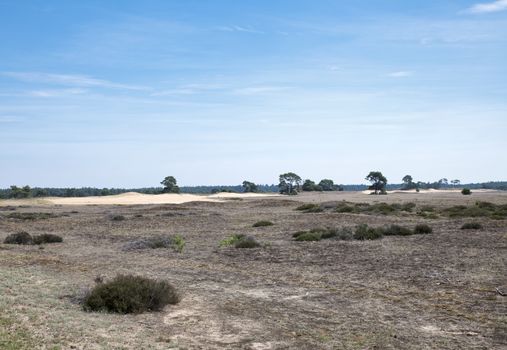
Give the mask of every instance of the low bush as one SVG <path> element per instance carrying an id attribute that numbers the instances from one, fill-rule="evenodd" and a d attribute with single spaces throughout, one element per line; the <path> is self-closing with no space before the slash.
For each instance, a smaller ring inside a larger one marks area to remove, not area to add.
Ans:
<path id="1" fill-rule="evenodd" d="M 54 234 L 50 234 L 46 233 L 48 234 L 42 234 L 33 236 L 33 243 L 36 244 L 44 244 L 59 243 L 63 242 L 63 238 L 60 236 Z"/>
<path id="2" fill-rule="evenodd" d="M 112 215 L 108 218 L 110 218 L 110 220 L 115 221 L 121 221 L 125 220 L 125 217 L 122 215 Z"/>
<path id="3" fill-rule="evenodd" d="M 253 223 L 253 227 L 263 227 L 275 225 L 270 221 L 264 220 L 260 221 L 259 221 L 254 224 Z"/>
<path id="4" fill-rule="evenodd" d="M 40 220 L 52 218 L 57 217 L 55 214 L 51 213 L 47 213 L 39 212 L 40 213 L 34 212 L 15 212 L 7 215 L 8 218 L 16 219 L 21 220 Z"/>
<path id="5" fill-rule="evenodd" d="M 414 234 L 429 234 L 433 232 L 432 228 L 429 225 L 425 224 L 419 224 L 415 226 L 414 230 Z"/>
<path id="6" fill-rule="evenodd" d="M 4 241 L 4 244 L 15 244 L 28 245 L 33 244 L 33 240 L 32 236 L 28 233 L 23 231 L 20 232 L 11 234 L 6 237 Z"/>
<path id="7" fill-rule="evenodd" d="M 234 245 L 236 249 L 237 248 L 255 248 L 260 246 L 260 243 L 257 242 L 254 237 L 248 236 L 244 236 L 244 237 L 236 241 Z"/>
<path id="8" fill-rule="evenodd" d="M 383 237 L 382 229 L 370 227 L 366 224 L 361 224 L 356 227 L 353 237 L 353 238 L 359 240 L 372 240 L 379 239 Z"/>
<path id="9" fill-rule="evenodd" d="M 109 282 L 97 284 L 85 297 L 83 303 L 83 308 L 87 311 L 101 311 L 125 314 L 132 313 L 140 313 L 148 311 L 159 311 L 169 304 L 176 304 L 180 301 L 180 297 L 174 287 L 167 282 L 155 280 L 138 276 L 128 275 L 120 275 Z"/>
<path id="10" fill-rule="evenodd" d="M 314 213 L 321 212 L 324 210 L 319 206 L 321 205 L 317 204 L 308 203 L 306 204 L 300 205 L 300 206 L 296 208 L 296 210 L 301 211 L 308 213 Z"/>
<path id="11" fill-rule="evenodd" d="M 152 249 L 171 248 L 178 252 L 182 252 L 185 245 L 184 239 L 179 235 L 169 236 L 171 235 L 161 235 L 157 236 L 149 237 L 129 242 L 124 246 L 123 250 L 127 251 L 148 249 Z"/>
<path id="12" fill-rule="evenodd" d="M 335 211 L 339 213 L 352 213 L 357 212 L 356 208 L 353 206 L 343 203 L 344 204 L 340 204 L 336 207 Z"/>
<path id="13" fill-rule="evenodd" d="M 296 236 L 295 239 L 297 241 L 320 241 L 322 238 L 322 233 L 320 232 L 307 232 L 305 231 Z"/>
<path id="14" fill-rule="evenodd" d="M 224 247 L 233 245 L 238 241 L 244 238 L 246 236 L 242 234 L 236 234 L 231 236 L 230 236 L 220 241 L 219 245 L 220 247 Z"/>
<path id="15" fill-rule="evenodd" d="M 412 212 L 413 210 L 416 206 L 416 204 L 412 202 L 406 202 L 408 203 L 403 203 L 400 210 L 403 211 L 408 212 Z"/>
<path id="16" fill-rule="evenodd" d="M 390 236 L 388 235 L 400 236 L 404 236 L 411 235 L 414 233 L 410 229 L 399 225 L 393 224 L 383 229 L 382 230 L 383 235 Z"/>
<path id="17" fill-rule="evenodd" d="M 462 225 L 461 228 L 463 230 L 475 230 L 482 229 L 483 227 L 480 223 L 476 222 L 470 222 Z"/>
<path id="18" fill-rule="evenodd" d="M 463 195 L 471 195 L 472 192 L 471 191 L 469 188 L 463 188 L 461 192 Z"/>

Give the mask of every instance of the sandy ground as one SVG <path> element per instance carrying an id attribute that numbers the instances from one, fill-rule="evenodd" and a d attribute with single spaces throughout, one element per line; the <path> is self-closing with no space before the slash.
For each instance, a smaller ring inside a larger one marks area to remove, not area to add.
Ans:
<path id="1" fill-rule="evenodd" d="M 340 201 L 363 202 L 416 203 L 417 207 L 432 206 L 470 205 L 478 201 L 507 204 L 507 192 L 478 192 L 468 196 L 451 192 L 426 194 L 396 193 L 385 196 L 370 196 L 356 192 L 308 193 L 293 197 L 242 197 L 238 200 L 196 201 L 180 204 L 120 205 L 65 205 L 19 201 L 12 207 L 0 206 L 0 242 L 9 234 L 23 230 L 32 234 L 51 233 L 61 235 L 65 242 L 42 247 L 0 244 L 0 348 L 11 349 L 353 349 L 361 350 L 402 349 L 507 349 L 507 298 L 495 290 L 507 288 L 507 220 L 438 217 L 434 219 L 421 218 L 416 212 L 381 215 L 339 213 L 328 210 L 318 213 L 303 213 L 294 209 L 303 202 L 332 204 Z M 77 301 L 98 275 L 109 280 L 120 272 L 169 280 L 183 295 L 181 304 L 168 306 L 161 312 L 127 315 L 84 312 Z M 432 225 L 434 232 L 427 235 L 391 236 L 375 241 L 347 241 L 295 242 L 291 235 L 296 231 L 320 227 L 352 227 L 361 223 L 380 226 L 396 223 L 410 227 L 422 222 Z M 133 240 L 160 234 L 180 234 L 187 243 L 182 254 L 168 249 L 125 251 L 124 246 Z M 218 246 L 222 239 L 238 233 L 252 235 L 263 245 L 259 248 L 245 250 Z M 47 219 L 24 220 L 8 217 L 12 213 L 42 213 L 55 214 Z M 477 231 L 460 231 L 462 223 L 477 220 L 485 227 Z M 254 228 L 253 224 L 260 220 L 271 220 L 274 226 Z M 126 217 L 121 221 L 111 220 L 117 214 Z"/>
<path id="2" fill-rule="evenodd" d="M 132 192 L 108 196 L 74 197 L 48 197 L 35 199 L 21 200 L 10 200 L 0 201 L 0 205 L 15 205 L 20 203 L 27 204 L 45 204 L 68 205 L 130 205 L 153 204 L 180 204 L 190 202 L 221 202 L 228 199 L 235 198 L 258 198 L 280 196 L 277 194 L 239 193 L 221 193 L 210 195 L 178 194 L 163 194 L 155 195 Z"/>

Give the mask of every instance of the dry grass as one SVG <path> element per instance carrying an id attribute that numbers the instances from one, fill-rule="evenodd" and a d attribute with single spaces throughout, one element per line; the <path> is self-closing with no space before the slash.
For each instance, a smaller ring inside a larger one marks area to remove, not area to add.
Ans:
<path id="1" fill-rule="evenodd" d="M 443 216 L 429 220 L 416 215 L 417 208 L 430 205 L 437 211 L 456 205 L 473 205 L 477 200 L 499 204 L 507 204 L 507 193 L 474 192 L 470 197 L 457 193 L 413 194 L 390 194 L 381 198 L 354 193 L 317 193 L 285 198 L 255 198 L 219 203 L 196 202 L 177 205 L 91 206 L 60 207 L 31 203 L 32 207 L 0 212 L 0 242 L 10 233 L 26 231 L 38 234 L 51 233 L 66 237 L 63 243 L 45 246 L 42 251 L 38 246 L 0 245 L 0 348 L 13 349 L 53 348 L 102 349 L 127 348 L 296 349 L 460 349 L 477 348 L 498 349 L 507 346 L 507 300 L 494 289 L 507 286 L 506 273 L 507 222 L 480 216 L 473 219 L 484 227 L 476 232 L 459 229 L 468 219 Z M 129 273 L 168 281 L 182 292 L 182 302 L 155 313 L 128 315 L 83 312 L 77 301 L 99 274 L 108 280 L 119 274 Z M 326 239 L 319 242 L 295 242 L 292 233 L 317 227 L 339 227 L 353 229 L 362 222 L 373 227 L 387 227 L 393 224 L 412 228 L 421 223 L 429 223 L 434 232 L 428 235 L 386 236 L 381 240 L 365 241 Z M 334 212 L 327 203 L 338 203 L 343 200 L 353 203 L 416 203 L 415 211 L 397 215 Z M 133 252 L 122 249 L 127 243 L 137 239 L 178 234 L 184 237 L 186 245 L 182 254 L 170 249 L 147 249 Z M 222 249 L 217 246 L 223 238 L 237 234 L 254 235 L 264 246 L 259 249 Z M 49 220 L 21 220 L 4 217 L 11 212 L 42 212 L 54 214 Z M 314 203 L 325 209 L 321 212 L 305 213 L 294 209 L 303 203 Z M 266 219 L 277 224 L 257 229 L 251 223 Z M 111 221 L 111 215 L 123 215 L 127 220 Z"/>

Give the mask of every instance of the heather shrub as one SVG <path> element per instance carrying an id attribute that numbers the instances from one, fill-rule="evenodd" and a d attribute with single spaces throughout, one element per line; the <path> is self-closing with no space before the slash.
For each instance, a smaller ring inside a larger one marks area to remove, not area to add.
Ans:
<path id="1" fill-rule="evenodd" d="M 253 223 L 253 227 L 263 227 L 275 225 L 270 221 L 264 220 L 260 221 L 259 221 L 254 224 Z"/>
<path id="2" fill-rule="evenodd" d="M 461 228 L 463 230 L 475 230 L 482 229 L 483 227 L 480 223 L 476 222 L 470 222 L 462 225 Z"/>
<path id="3" fill-rule="evenodd" d="M 171 248 L 178 252 L 182 252 L 185 245 L 184 239 L 179 235 L 169 236 L 171 235 L 158 235 L 128 242 L 124 247 L 123 250 L 127 251 L 148 249 L 152 249 Z"/>
<path id="4" fill-rule="evenodd" d="M 46 234 L 42 234 L 33 236 L 33 243 L 36 244 L 42 244 L 59 243 L 63 242 L 63 238 L 62 237 L 55 234 L 51 234 L 47 233 Z"/>
<path id="5" fill-rule="evenodd" d="M 85 297 L 83 303 L 83 308 L 87 311 L 102 311 L 119 313 L 123 314 L 134 313 L 140 313 L 148 311 L 159 311 L 169 304 L 176 304 L 181 300 L 174 287 L 167 282 L 155 280 L 138 276 L 128 275 L 119 275 L 109 282 L 97 284 Z"/>
<path id="6" fill-rule="evenodd" d="M 11 234 L 6 237 L 4 241 L 4 244 L 15 244 L 28 245 L 33 244 L 33 240 L 32 236 L 28 233 L 23 231 L 20 232 Z"/>
<path id="7" fill-rule="evenodd" d="M 403 236 L 412 235 L 413 233 L 410 229 L 399 225 L 393 224 L 383 229 L 382 230 L 383 235 L 389 236 L 387 235 Z"/>
<path id="8" fill-rule="evenodd" d="M 366 224 L 361 224 L 356 227 L 353 237 L 353 238 L 357 240 L 371 240 L 378 239 L 382 238 L 383 234 L 381 229 L 370 227 Z"/>
<path id="9" fill-rule="evenodd" d="M 8 218 L 16 219 L 21 220 L 39 220 L 52 218 L 56 217 L 56 215 L 52 213 L 48 213 L 40 212 L 39 213 L 35 212 L 14 212 L 7 215 Z"/>
<path id="10" fill-rule="evenodd" d="M 111 215 L 110 218 L 110 220 L 115 221 L 121 221 L 125 220 L 125 217 L 122 215 Z"/>
<path id="11" fill-rule="evenodd" d="M 322 235 L 321 232 L 303 232 L 298 235 L 295 238 L 296 241 L 319 241 L 322 239 Z"/>
<path id="12" fill-rule="evenodd" d="M 321 205 L 317 204 L 308 203 L 306 204 L 300 205 L 300 206 L 296 208 L 296 210 L 301 211 L 308 213 L 314 213 L 321 212 L 324 210 L 319 206 Z"/>
<path id="13" fill-rule="evenodd" d="M 432 229 L 429 225 L 425 224 L 419 224 L 415 226 L 414 230 L 414 234 L 427 234 L 432 233 L 433 230 Z"/>
<path id="14" fill-rule="evenodd" d="M 220 241 L 219 245 L 220 247 L 224 247 L 233 245 L 238 241 L 244 238 L 246 236 L 242 234 L 236 234 L 231 236 L 230 236 Z"/>
<path id="15" fill-rule="evenodd" d="M 236 241 L 234 245 L 236 249 L 237 248 L 255 248 L 260 246 L 260 243 L 257 242 L 254 237 L 248 236 L 244 236 L 244 237 Z"/>

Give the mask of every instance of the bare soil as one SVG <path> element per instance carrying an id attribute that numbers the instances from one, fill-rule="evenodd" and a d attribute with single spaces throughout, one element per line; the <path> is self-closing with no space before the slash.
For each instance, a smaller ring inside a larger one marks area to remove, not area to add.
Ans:
<path id="1" fill-rule="evenodd" d="M 507 230 L 507 220 L 473 218 L 484 226 L 482 230 L 460 230 L 461 225 L 472 218 L 448 218 L 426 219 L 411 213 L 380 215 L 338 213 L 329 210 L 319 213 L 303 213 L 294 209 L 302 203 L 328 203 L 329 208 L 340 201 L 401 203 L 410 202 L 442 208 L 459 204 L 472 205 L 476 200 L 507 204 L 507 192 L 475 192 L 469 197 L 456 192 L 428 193 L 397 193 L 381 196 L 337 192 L 307 194 L 291 197 L 225 199 L 221 202 L 192 202 L 181 204 L 117 205 L 56 205 L 43 202 L 0 202 L 0 240 L 22 230 L 34 234 L 51 233 L 63 236 L 63 243 L 27 246 L 0 244 L 0 348 L 13 349 L 346 349 L 507 349 L 507 296 Z M 182 301 L 159 312 L 129 315 L 84 312 L 79 301 L 98 275 L 107 280 L 121 273 L 128 273 L 168 280 L 182 293 Z M 432 234 L 405 236 L 389 236 L 373 241 L 342 241 L 330 239 L 317 242 L 295 242 L 291 233 L 318 227 L 352 227 L 361 223 L 379 226 L 395 223 L 409 227 L 425 222 L 434 228 Z M 166 234 L 183 236 L 186 244 L 182 254 L 170 249 L 124 250 L 125 245 L 140 238 Z M 219 241 L 234 234 L 252 235 L 263 245 L 259 248 L 241 249 L 219 246 Z M 54 217 L 37 216 L 33 221 L 6 217 L 11 212 L 52 213 Z M 273 226 L 253 228 L 252 224 L 261 220 L 273 221 Z M 121 214 L 125 220 L 111 220 Z"/>

